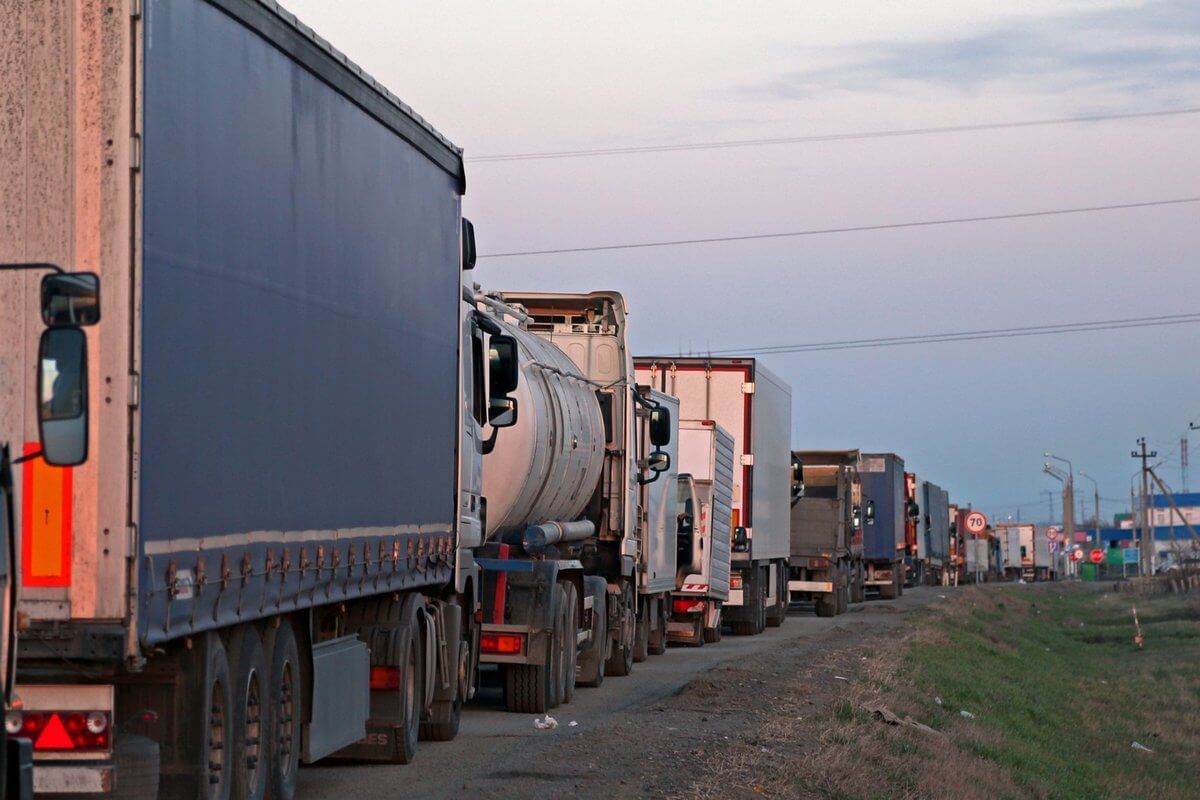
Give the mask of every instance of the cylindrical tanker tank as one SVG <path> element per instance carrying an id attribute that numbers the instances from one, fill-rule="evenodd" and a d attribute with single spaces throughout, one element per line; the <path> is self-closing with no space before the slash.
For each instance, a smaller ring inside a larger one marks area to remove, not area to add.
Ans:
<path id="1" fill-rule="evenodd" d="M 494 449 L 483 458 L 483 492 L 487 500 L 487 537 L 501 536 L 545 523 L 567 523 L 576 521 L 595 491 L 603 469 L 605 430 L 595 386 L 588 382 L 570 359 L 554 345 L 507 320 L 492 318 L 517 341 L 521 380 L 513 396 L 518 402 L 517 423 L 499 432 Z"/>

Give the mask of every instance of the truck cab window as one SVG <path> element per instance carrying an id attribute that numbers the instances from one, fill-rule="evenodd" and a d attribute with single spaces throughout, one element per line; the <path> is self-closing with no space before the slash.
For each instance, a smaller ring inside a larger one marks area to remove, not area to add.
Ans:
<path id="1" fill-rule="evenodd" d="M 472 338 L 472 357 L 471 361 L 473 386 L 472 387 L 473 415 L 475 419 L 481 426 L 486 422 L 487 414 L 487 405 L 485 391 L 483 343 L 480 335 L 476 333 Z"/>

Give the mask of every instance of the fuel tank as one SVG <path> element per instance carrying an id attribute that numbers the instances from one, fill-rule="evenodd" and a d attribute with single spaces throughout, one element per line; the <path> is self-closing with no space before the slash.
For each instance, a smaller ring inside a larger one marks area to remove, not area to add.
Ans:
<path id="1" fill-rule="evenodd" d="M 548 522 L 568 523 L 579 518 L 598 486 L 604 461 L 605 429 L 596 389 L 563 351 L 522 327 L 519 311 L 515 316 L 500 312 L 495 305 L 482 307 L 518 344 L 521 381 L 512 396 L 518 401 L 517 424 L 499 431 L 495 446 L 483 459 L 483 492 L 487 500 L 487 534 L 489 538 Z"/>

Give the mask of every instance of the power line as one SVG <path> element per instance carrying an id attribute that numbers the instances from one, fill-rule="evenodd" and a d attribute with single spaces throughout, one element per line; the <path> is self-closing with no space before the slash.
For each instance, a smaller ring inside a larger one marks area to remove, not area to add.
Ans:
<path id="1" fill-rule="evenodd" d="M 1147 327 L 1200 323 L 1200 313 L 1106 320 L 1000 329 L 961 331 L 911 336 L 775 345 L 713 351 L 707 355 L 769 355 L 887 347 L 921 344 L 1050 335 Z"/>
<path id="2" fill-rule="evenodd" d="M 482 254 L 478 258 L 503 258 L 623 250 L 746 241 L 912 228 L 1078 214 L 1184 204 L 1200 202 L 1200 197 L 1181 198 L 1118 204 L 942 219 L 804 230 L 797 231 L 658 241 L 555 248 Z"/>
<path id="3" fill-rule="evenodd" d="M 687 143 L 499 154 L 468 157 L 465 161 L 479 163 L 557 159 L 722 149 L 888 138 L 1032 127 L 1039 127 L 1142 118 L 1179 116 L 1200 113 L 1200 108 L 1091 115 L 1031 120 L 943 126 L 832 134 Z"/>

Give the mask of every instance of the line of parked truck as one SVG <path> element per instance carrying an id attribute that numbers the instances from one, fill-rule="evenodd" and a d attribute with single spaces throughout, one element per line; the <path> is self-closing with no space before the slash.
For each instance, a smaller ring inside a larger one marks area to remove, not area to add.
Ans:
<path id="1" fill-rule="evenodd" d="M 293 798 L 299 765 L 330 757 L 409 763 L 421 740 L 451 740 L 484 672 L 499 675 L 510 711 L 540 714 L 675 644 L 698 646 L 782 624 L 791 602 L 811 602 L 820 616 L 838 615 L 872 591 L 891 599 L 916 582 L 945 583 L 970 574 L 971 549 L 944 489 L 914 478 L 896 454 L 791 450 L 791 389 L 755 358 L 633 357 L 627 301 L 618 292 L 556 293 L 488 291 L 468 279 L 475 262 L 474 227 L 460 215 L 465 183 L 462 152 L 294 17 L 264 0 L 113 0 L 105 16 L 79 5 L 4 7 L 0 26 L 26 32 L 0 81 L 14 125 L 3 132 L 4 261 L 21 269 L 0 273 L 0 436 L 20 455 L 0 466 L 9 550 L 5 568 L 7 793 L 182 797 Z M 12 690 L 13 653 L 19 654 L 19 686 Z"/>

